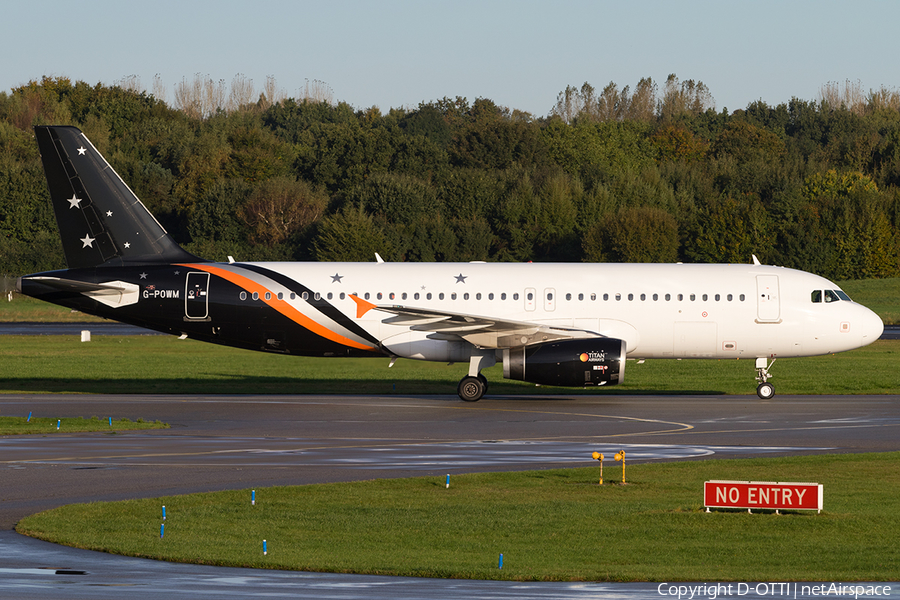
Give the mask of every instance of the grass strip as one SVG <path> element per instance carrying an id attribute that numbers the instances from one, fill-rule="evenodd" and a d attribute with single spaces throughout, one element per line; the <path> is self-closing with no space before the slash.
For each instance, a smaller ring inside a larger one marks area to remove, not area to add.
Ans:
<path id="1" fill-rule="evenodd" d="M 142 417 L 133 422 L 127 418 L 113 419 L 109 417 L 102 419 L 96 416 L 87 419 L 83 417 L 63 417 L 59 418 L 37 417 L 22 417 L 0 416 L 0 435 L 23 434 L 40 434 L 86 432 L 110 432 L 168 428 L 170 425 L 157 421 L 145 421 Z"/>
<path id="2" fill-rule="evenodd" d="M 454 394 L 459 380 L 467 373 L 467 365 L 400 360 L 391 369 L 387 358 L 340 359 L 285 356 L 236 349 L 166 336 L 95 336 L 91 342 L 82 343 L 79 336 L 0 336 L 0 393 L 98 393 L 185 394 L 189 393 L 260 394 Z M 502 365 L 483 370 L 490 383 L 489 394 L 704 394 L 753 394 L 756 386 L 754 360 L 649 360 L 642 364 L 628 360 L 624 384 L 608 388 L 553 388 L 502 379 Z M 776 394 L 900 394 L 900 340 L 880 340 L 867 347 L 836 355 L 778 360 L 772 370 Z"/>
<path id="3" fill-rule="evenodd" d="M 628 465 L 625 486 L 611 478 L 600 487 L 595 468 L 453 476 L 448 490 L 443 476 L 259 489 L 252 507 L 250 489 L 119 502 L 71 505 L 24 518 L 16 527 L 20 533 L 72 546 L 134 556 L 213 565 L 392 575 L 515 580 L 668 581 L 897 581 L 900 577 L 900 550 L 895 539 L 900 527 L 900 452 Z M 723 510 L 705 513 L 701 505 L 703 481 L 711 479 L 818 482 L 824 484 L 824 513 L 787 511 L 781 514 Z M 167 513 L 164 536 L 160 537 L 163 504 Z M 497 567 L 500 553 L 505 557 L 502 570 Z"/>

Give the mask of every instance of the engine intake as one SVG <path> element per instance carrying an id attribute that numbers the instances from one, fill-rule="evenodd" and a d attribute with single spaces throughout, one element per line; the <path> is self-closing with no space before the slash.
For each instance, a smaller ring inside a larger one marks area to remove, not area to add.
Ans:
<path id="1" fill-rule="evenodd" d="M 614 385 L 622 382 L 624 378 L 626 344 L 624 340 L 612 338 L 593 338 L 580 340 L 567 340 L 505 350 L 503 354 L 504 378 L 531 382 L 536 384 L 574 387 L 582 387 L 596 385 Z"/>

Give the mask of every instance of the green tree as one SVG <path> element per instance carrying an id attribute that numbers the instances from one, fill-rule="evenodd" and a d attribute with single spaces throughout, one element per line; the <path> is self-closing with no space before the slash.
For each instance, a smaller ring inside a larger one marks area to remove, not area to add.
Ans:
<path id="1" fill-rule="evenodd" d="M 605 219 L 594 224 L 586 233 L 583 239 L 584 260 L 590 262 L 673 262 L 677 261 L 679 244 L 677 222 L 673 216 L 662 209 L 649 207 L 628 207 L 621 210 Z"/>
<path id="2" fill-rule="evenodd" d="M 251 238 L 254 242 L 263 244 L 271 247 L 287 241 L 317 221 L 323 213 L 329 201 L 328 195 L 306 182 L 283 177 L 266 180 L 253 191 L 243 208 L 241 216 L 251 231 Z"/>
<path id="3" fill-rule="evenodd" d="M 318 230 L 313 243 L 315 258 L 321 261 L 350 261 L 359 262 L 374 261 L 376 252 L 388 260 L 395 260 L 395 254 L 384 232 L 365 211 L 358 207 L 347 206 L 338 213 L 323 219 L 318 226 Z"/>

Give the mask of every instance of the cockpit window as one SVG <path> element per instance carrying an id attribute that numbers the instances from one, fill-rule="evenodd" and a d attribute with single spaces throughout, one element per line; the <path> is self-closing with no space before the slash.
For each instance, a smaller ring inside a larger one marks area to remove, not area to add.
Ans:
<path id="1" fill-rule="evenodd" d="M 843 300 L 844 301 L 851 301 L 848 295 L 844 292 L 840 290 L 813 290 L 811 293 L 811 301 L 814 303 L 819 303 L 824 302 L 829 303 Z"/>

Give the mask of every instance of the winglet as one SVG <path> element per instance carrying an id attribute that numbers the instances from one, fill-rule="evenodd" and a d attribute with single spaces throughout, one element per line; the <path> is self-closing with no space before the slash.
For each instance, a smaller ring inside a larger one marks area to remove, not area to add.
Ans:
<path id="1" fill-rule="evenodd" d="M 755 254 L 752 255 L 753 265 L 761 265 L 760 261 L 758 259 Z"/>
<path id="2" fill-rule="evenodd" d="M 357 304 L 357 318 L 361 318 L 370 310 L 377 307 L 376 305 L 358 297 L 358 296 L 352 293 L 349 297 Z"/>

